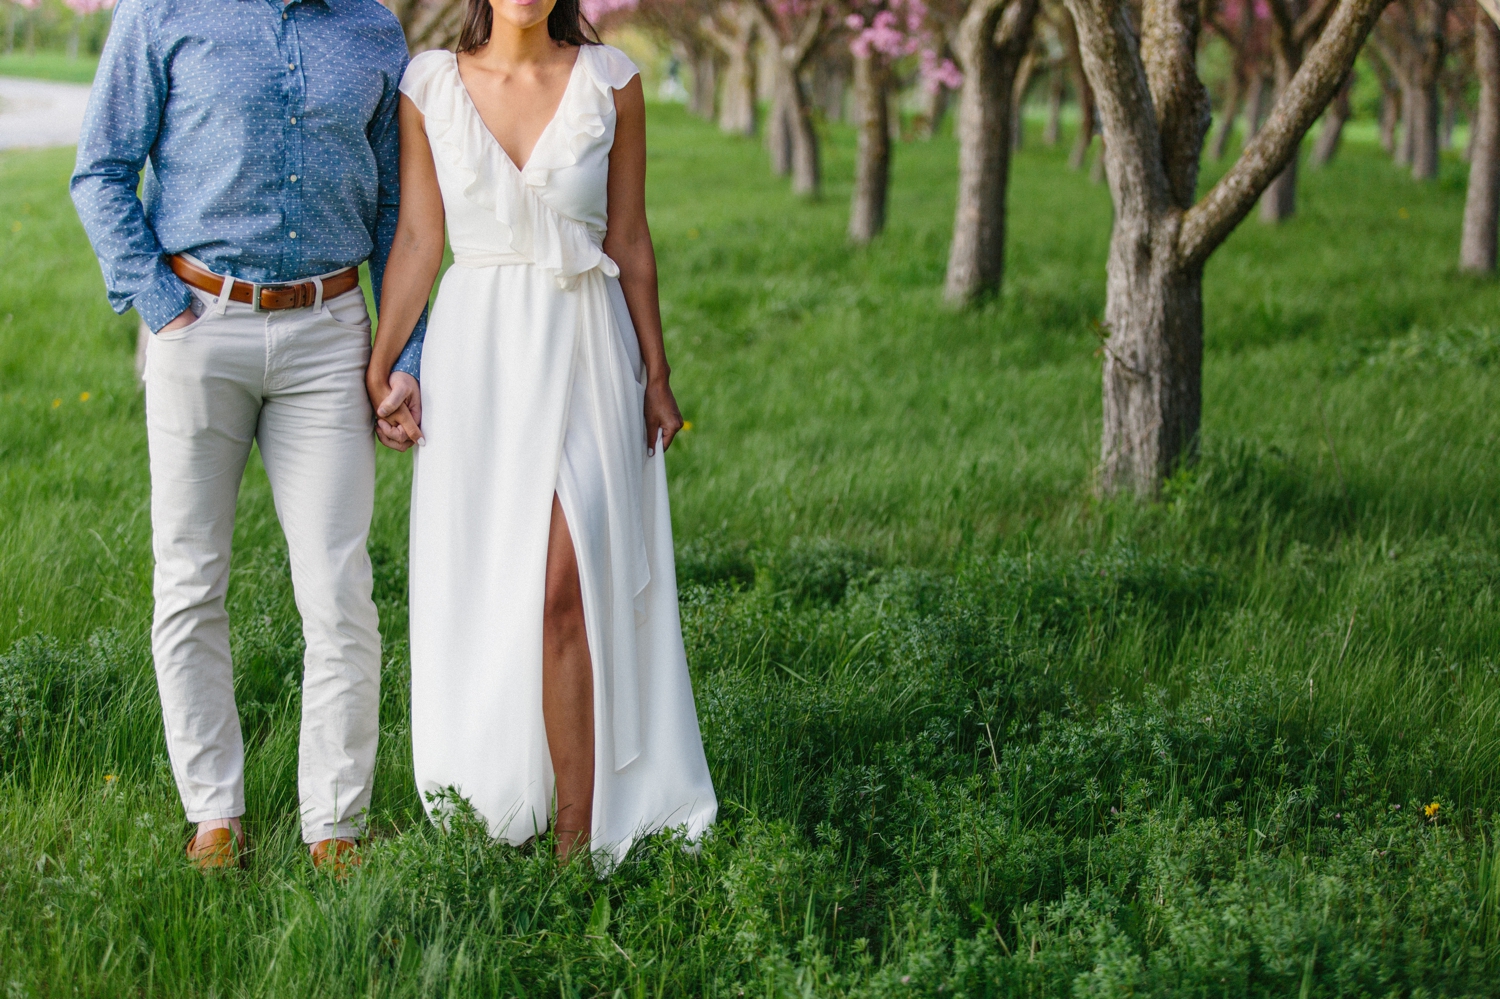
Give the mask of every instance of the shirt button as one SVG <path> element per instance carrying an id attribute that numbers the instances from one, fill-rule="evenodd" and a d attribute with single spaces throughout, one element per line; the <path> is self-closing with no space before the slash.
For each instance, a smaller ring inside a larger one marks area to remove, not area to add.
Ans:
<path id="1" fill-rule="evenodd" d="M 296 231 L 290 231 L 289 236 L 292 240 L 298 237 Z"/>
<path id="2" fill-rule="evenodd" d="M 295 64 L 293 63 L 288 63 L 288 69 L 291 70 L 295 70 Z"/>
<path id="3" fill-rule="evenodd" d="M 289 178 L 290 182 L 295 183 L 298 179 L 298 175 L 292 174 Z"/>
<path id="4" fill-rule="evenodd" d="M 283 12 L 282 17 L 283 20 L 286 20 L 288 18 L 288 14 L 285 12 Z"/>
<path id="5" fill-rule="evenodd" d="M 292 125 L 296 125 L 297 123 L 297 118 L 293 117 L 289 120 Z"/>

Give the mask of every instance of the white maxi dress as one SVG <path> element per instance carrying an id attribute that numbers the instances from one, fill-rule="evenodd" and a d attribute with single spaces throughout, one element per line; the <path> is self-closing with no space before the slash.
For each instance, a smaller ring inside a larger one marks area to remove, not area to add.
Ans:
<path id="1" fill-rule="evenodd" d="M 400 87 L 425 117 L 454 257 L 431 312 L 421 368 L 425 446 L 416 449 L 410 538 L 413 747 L 417 785 L 435 818 L 449 789 L 472 804 L 495 836 L 517 845 L 547 828 L 554 779 L 542 711 L 542 633 L 545 568 L 553 494 L 561 501 L 577 556 L 593 672 L 595 748 L 592 846 L 618 862 L 640 835 L 676 827 L 695 840 L 716 818 L 717 804 L 702 745 L 681 635 L 663 452 L 647 457 L 644 422 L 644 368 L 614 262 L 604 255 L 608 161 L 617 122 L 613 96 L 638 70 L 617 48 L 581 46 L 562 101 L 523 170 L 516 167 L 485 126 L 463 84 L 451 51 L 428 51 L 413 58 Z"/>

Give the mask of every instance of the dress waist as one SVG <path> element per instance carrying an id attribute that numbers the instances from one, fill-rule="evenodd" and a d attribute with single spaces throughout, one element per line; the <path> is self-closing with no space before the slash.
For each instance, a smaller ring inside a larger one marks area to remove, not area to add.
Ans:
<path id="1" fill-rule="evenodd" d="M 455 251 L 453 262 L 455 266 L 470 268 L 483 268 L 497 266 L 534 264 L 531 259 L 518 253 L 512 252 L 477 251 Z"/>
<path id="2" fill-rule="evenodd" d="M 579 261 L 573 265 L 573 269 L 559 270 L 539 264 L 534 260 L 513 251 L 465 250 L 454 250 L 454 266 L 473 269 L 518 265 L 534 265 L 553 273 L 560 290 L 574 290 L 583 275 L 596 270 L 608 277 L 618 277 L 619 269 L 615 262 L 600 250 L 592 261 Z"/>

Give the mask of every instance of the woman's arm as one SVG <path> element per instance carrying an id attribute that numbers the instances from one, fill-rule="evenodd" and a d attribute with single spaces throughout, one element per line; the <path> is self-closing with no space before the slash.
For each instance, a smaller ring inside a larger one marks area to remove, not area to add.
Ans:
<path id="1" fill-rule="evenodd" d="M 648 453 L 653 453 L 659 431 L 664 451 L 684 423 L 669 384 L 670 371 L 664 349 L 658 296 L 656 263 L 645 211 L 645 188 L 646 158 L 644 93 L 639 75 L 614 94 L 617 116 L 616 133 L 609 160 L 608 197 L 608 227 L 603 251 L 619 265 L 621 285 L 636 333 L 647 374 L 645 409 Z"/>
<path id="2" fill-rule="evenodd" d="M 384 444 L 403 451 L 422 439 L 420 397 L 417 381 L 406 374 L 390 372 L 423 312 L 443 258 L 445 216 L 434 163 L 421 114 L 410 99 L 402 94 L 399 105 L 401 198 L 398 223 L 385 271 L 379 311 L 379 324 L 366 377 L 367 389 L 377 414 L 377 433 Z"/>

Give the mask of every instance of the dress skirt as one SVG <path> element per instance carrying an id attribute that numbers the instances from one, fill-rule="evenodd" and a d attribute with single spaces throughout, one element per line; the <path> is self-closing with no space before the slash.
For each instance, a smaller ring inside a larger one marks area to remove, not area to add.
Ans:
<path id="1" fill-rule="evenodd" d="M 542 712 L 541 659 L 546 560 L 553 494 L 561 501 L 577 557 L 593 676 L 596 756 L 592 846 L 617 863 L 640 835 L 678 827 L 694 840 L 714 821 L 717 806 L 703 751 L 681 635 L 663 452 L 646 453 L 643 410 L 644 380 L 637 341 L 618 281 L 597 268 L 567 280 L 525 261 L 510 262 L 503 256 L 461 261 L 447 271 L 431 315 L 421 369 L 425 444 L 416 449 L 410 535 L 413 754 L 418 788 L 435 819 L 458 797 L 471 803 L 495 836 L 517 845 L 547 829 L 553 794 L 553 775 Z"/>

